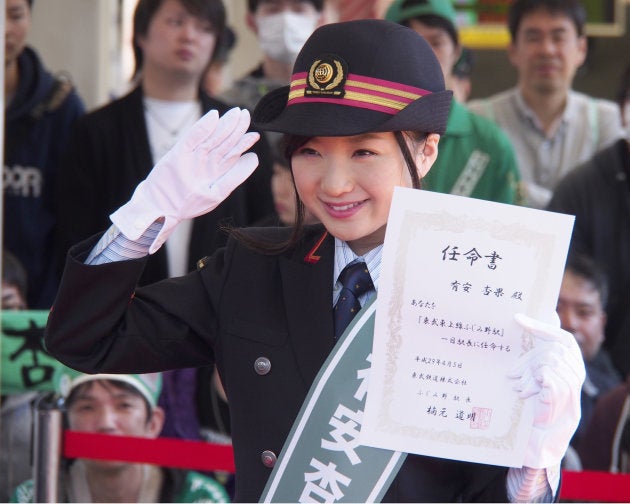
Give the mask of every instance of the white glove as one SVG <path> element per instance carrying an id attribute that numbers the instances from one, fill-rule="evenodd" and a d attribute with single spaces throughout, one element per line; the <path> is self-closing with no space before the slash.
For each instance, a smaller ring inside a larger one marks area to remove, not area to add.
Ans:
<path id="1" fill-rule="evenodd" d="M 233 107 L 220 118 L 216 110 L 210 111 L 194 124 L 190 129 L 154 167 L 145 180 L 138 185 L 130 201 L 110 215 L 110 219 L 128 239 L 137 240 L 152 223 L 160 218 L 164 218 L 164 224 L 149 250 L 150 255 L 156 252 L 181 220 L 193 218 L 208 212 L 217 206 L 254 171 L 258 164 L 256 153 L 245 153 L 259 138 L 259 133 L 246 133 L 250 123 L 249 111 Z"/>
<path id="2" fill-rule="evenodd" d="M 559 318 L 556 325 L 545 323 L 517 313 L 514 320 L 527 332 L 534 336 L 534 347 L 521 356 L 508 377 L 517 380 L 514 388 L 524 400 L 535 395 L 534 422 L 526 450 L 524 466 L 539 469 L 550 467 L 559 464 L 579 423 L 581 415 L 580 397 L 585 375 L 584 361 L 578 345 L 573 335 L 560 328 Z"/>

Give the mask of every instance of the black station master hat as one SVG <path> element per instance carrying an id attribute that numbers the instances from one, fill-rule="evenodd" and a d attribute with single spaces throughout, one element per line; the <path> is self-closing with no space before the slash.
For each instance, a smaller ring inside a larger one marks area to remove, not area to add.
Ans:
<path id="1" fill-rule="evenodd" d="M 346 136 L 372 132 L 401 131 L 417 131 L 444 134 L 453 92 L 445 90 L 442 71 L 432 49 L 421 36 L 411 29 L 389 21 L 370 19 L 328 24 L 317 29 L 306 42 L 296 60 L 290 85 L 270 92 L 260 100 L 252 115 L 253 125 L 262 131 L 274 131 L 304 136 Z"/>

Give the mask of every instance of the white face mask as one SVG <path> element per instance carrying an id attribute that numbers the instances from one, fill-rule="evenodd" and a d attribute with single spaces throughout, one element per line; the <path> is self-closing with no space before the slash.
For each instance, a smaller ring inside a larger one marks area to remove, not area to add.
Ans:
<path id="1" fill-rule="evenodd" d="M 307 39 L 315 29 L 319 17 L 306 14 L 299 14 L 288 11 L 284 11 L 279 13 L 270 15 L 257 17 L 258 35 L 261 48 L 264 53 L 274 60 L 291 65 L 295 62 L 297 55 Z"/>

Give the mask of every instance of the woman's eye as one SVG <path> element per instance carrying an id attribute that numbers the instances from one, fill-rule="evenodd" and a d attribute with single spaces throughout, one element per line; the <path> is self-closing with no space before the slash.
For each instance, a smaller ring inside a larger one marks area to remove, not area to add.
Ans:
<path id="1" fill-rule="evenodd" d="M 359 150 L 355 151 L 355 156 L 363 157 L 375 155 L 375 152 L 372 151 L 367 149 L 357 149 Z"/>
<path id="2" fill-rule="evenodd" d="M 311 148 L 307 147 L 303 147 L 298 150 L 298 154 L 300 155 L 307 156 L 314 156 L 318 155 L 317 151 Z"/>

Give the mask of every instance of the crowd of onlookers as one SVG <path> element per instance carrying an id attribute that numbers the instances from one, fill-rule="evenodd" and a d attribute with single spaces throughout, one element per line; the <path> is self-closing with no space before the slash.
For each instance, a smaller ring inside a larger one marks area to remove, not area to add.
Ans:
<path id="1" fill-rule="evenodd" d="M 423 183 L 424 189 L 576 215 L 571 245 L 557 306 L 561 326 L 574 335 L 582 350 L 587 372 L 582 392 L 582 419 L 565 460 L 565 468 L 628 472 L 630 441 L 630 239 L 630 137 L 625 133 L 630 121 L 630 66 L 617 85 L 616 103 L 574 91 L 572 81 L 587 55 L 586 10 L 578 0 L 515 0 L 508 11 L 509 59 L 518 74 L 514 87 L 490 97 L 468 101 L 473 54 L 460 43 L 456 12 L 448 0 L 393 0 L 383 16 L 416 31 L 430 43 L 441 66 L 447 88 L 456 92 L 445 133 L 439 143 L 439 157 Z M 2 310 L 48 310 L 52 306 L 67 250 L 77 242 L 109 227 L 109 215 L 127 200 L 151 169 L 201 116 L 213 108 L 224 114 L 233 104 L 252 109 L 263 95 L 288 83 L 297 53 L 312 31 L 326 20 L 324 0 L 248 0 L 247 26 L 255 33 L 264 58 L 257 67 L 225 89 L 214 85 L 235 41 L 222 0 L 139 0 L 133 18 L 133 47 L 136 65 L 130 92 L 88 112 L 68 76 L 50 74 L 34 49 L 27 45 L 33 0 L 6 0 L 5 75 L 4 209 L 2 275 Z M 229 405 L 215 368 L 183 369 L 152 375 L 82 375 L 58 364 L 48 386 L 64 397 L 66 426 L 75 430 L 154 438 L 162 436 L 230 443 Z M 291 170 L 278 135 L 266 134 L 254 148 L 261 163 L 253 175 L 211 213 L 183 223 L 148 263 L 140 284 L 185 274 L 195 268 L 198 260 L 226 244 L 226 227 L 258 225 L 291 226 L 297 213 Z M 162 468 L 141 464 L 80 460 L 61 464 L 61 500 L 69 502 L 221 502 L 232 496 L 232 476 Z M 0 500 L 33 501 L 31 431 L 33 401 L 39 392 L 26 388 L 20 393 L 3 394 L 0 446 Z"/>

